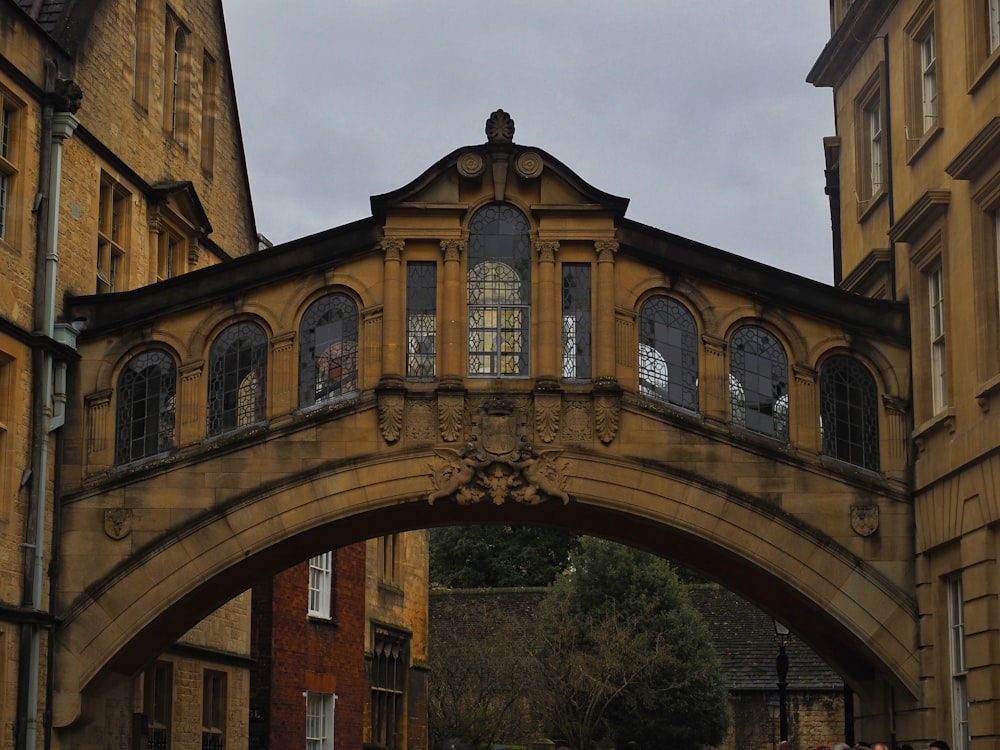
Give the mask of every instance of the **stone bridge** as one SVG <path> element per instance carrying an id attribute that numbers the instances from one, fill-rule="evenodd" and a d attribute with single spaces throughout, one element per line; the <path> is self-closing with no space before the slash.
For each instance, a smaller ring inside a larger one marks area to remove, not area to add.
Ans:
<path id="1" fill-rule="evenodd" d="M 71 299 L 66 314 L 85 325 L 73 378 L 61 507 L 55 725 L 65 727 L 85 719 L 106 681 L 134 673 L 204 615 L 263 577 L 337 545 L 401 530 L 457 523 L 515 522 L 554 525 L 624 541 L 698 568 L 782 620 L 841 672 L 863 700 L 889 682 L 905 700 L 919 702 L 918 622 L 914 591 L 913 515 L 905 472 L 909 430 L 908 324 L 904 305 L 861 298 L 626 219 L 627 200 L 594 189 L 544 150 L 515 145 L 499 126 L 488 143 L 455 150 L 402 189 L 372 198 L 372 217 L 131 293 Z"/>

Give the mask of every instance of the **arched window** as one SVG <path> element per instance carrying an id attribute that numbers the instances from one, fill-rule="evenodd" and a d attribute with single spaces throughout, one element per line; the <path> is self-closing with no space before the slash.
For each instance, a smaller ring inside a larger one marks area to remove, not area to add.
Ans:
<path id="1" fill-rule="evenodd" d="M 781 345 L 774 336 L 764 329 L 756 326 L 745 326 L 735 331 L 730 342 L 730 407 L 732 424 L 779 439 L 787 441 L 789 432 L 788 375 L 787 357 Z"/>
<path id="2" fill-rule="evenodd" d="M 356 304 L 347 295 L 336 293 L 320 298 L 307 309 L 300 324 L 299 345 L 299 405 L 303 408 L 357 392 L 358 313 Z"/>
<path id="3" fill-rule="evenodd" d="M 820 371 L 820 418 L 823 454 L 873 471 L 879 471 L 878 399 L 875 380 L 866 367 L 859 362 L 847 356 L 833 356 L 825 362 Z"/>
<path id="4" fill-rule="evenodd" d="M 176 403 L 176 368 L 173 358 L 162 350 L 150 350 L 138 355 L 127 363 L 119 376 L 117 390 L 115 465 L 123 465 L 168 451 L 173 447 Z"/>
<path id="5" fill-rule="evenodd" d="M 479 210 L 471 219 L 468 255 L 468 374 L 474 376 L 528 376 L 528 366 L 531 284 L 531 249 L 527 219 L 514 207 L 503 204 L 491 204 Z"/>
<path id="6" fill-rule="evenodd" d="M 696 324 L 693 317 L 685 307 L 670 297 L 658 296 L 650 299 L 642 306 L 639 318 L 639 391 L 640 395 L 694 411 L 698 410 L 698 352 Z"/>
<path id="7" fill-rule="evenodd" d="M 240 322 L 226 328 L 213 342 L 209 357 L 208 400 L 208 414 L 207 435 L 212 436 L 217 435 L 264 420 L 266 374 L 266 351 L 267 337 L 259 325 L 249 322 Z"/>

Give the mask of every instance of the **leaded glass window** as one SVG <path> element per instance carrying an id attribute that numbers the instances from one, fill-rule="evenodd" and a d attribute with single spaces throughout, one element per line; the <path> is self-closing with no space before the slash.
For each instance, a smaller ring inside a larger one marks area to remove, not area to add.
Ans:
<path id="1" fill-rule="evenodd" d="M 403 747 L 402 734 L 405 706 L 405 691 L 408 661 L 408 639 L 404 634 L 378 628 L 375 633 L 371 667 L 371 734 L 373 743 L 377 743 L 390 750 L 399 750 Z"/>
<path id="2" fill-rule="evenodd" d="M 879 471 L 878 403 L 876 383 L 868 369 L 858 361 L 846 356 L 833 356 L 824 363 L 820 372 L 820 411 L 823 454 L 874 471 Z"/>
<path id="3" fill-rule="evenodd" d="M 209 436 L 217 435 L 264 420 L 267 336 L 259 325 L 249 322 L 240 322 L 225 329 L 212 344 L 209 360 L 208 421 L 207 432 Z"/>
<path id="4" fill-rule="evenodd" d="M 299 403 L 302 408 L 337 399 L 357 392 L 358 311 L 355 303 L 347 295 L 336 293 L 320 298 L 306 310 L 300 326 L 299 385 Z"/>
<path id="5" fill-rule="evenodd" d="M 698 351 L 697 328 L 693 317 L 683 305 L 670 297 L 656 296 L 643 303 L 639 318 L 639 393 L 643 396 L 694 411 L 698 411 Z"/>
<path id="6" fill-rule="evenodd" d="M 168 451 L 173 447 L 176 403 L 176 368 L 173 358 L 162 350 L 150 350 L 140 354 L 127 363 L 118 378 L 116 420 L 116 438 L 115 465 L 123 465 Z"/>
<path id="7" fill-rule="evenodd" d="M 501 376 L 525 376 L 529 374 L 528 363 L 531 286 L 530 270 L 531 250 L 527 219 L 514 207 L 503 204 L 490 204 L 477 212 L 471 220 L 468 259 L 468 375 Z"/>
<path id="8" fill-rule="evenodd" d="M 591 378 L 592 370 L 592 352 L 591 265 L 587 263 L 564 263 L 562 267 L 562 377 L 567 379 L 586 380 Z"/>
<path id="9" fill-rule="evenodd" d="M 436 336 L 437 265 L 433 262 L 408 262 L 407 267 L 407 376 L 411 378 L 431 379 L 435 376 Z"/>
<path id="10" fill-rule="evenodd" d="M 782 440 L 788 440 L 789 429 L 787 357 L 781 345 L 775 337 L 763 328 L 746 325 L 735 332 L 730 342 L 730 407 L 732 424 Z"/>

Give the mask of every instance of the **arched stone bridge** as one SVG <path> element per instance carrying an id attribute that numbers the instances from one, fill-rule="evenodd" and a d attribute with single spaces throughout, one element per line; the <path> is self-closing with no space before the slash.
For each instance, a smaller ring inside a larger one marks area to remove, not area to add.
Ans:
<path id="1" fill-rule="evenodd" d="M 623 540 L 699 568 L 786 622 L 864 694 L 887 681 L 915 701 L 919 690 L 912 517 L 904 470 L 908 431 L 908 326 L 904 306 L 857 297 L 625 219 L 626 200 L 598 191 L 542 150 L 516 146 L 501 134 L 486 144 L 456 150 L 401 190 L 373 198 L 370 218 L 134 292 L 71 300 L 67 315 L 84 321 L 63 480 L 54 723 L 66 727 L 84 716 L 104 677 L 132 673 L 208 612 L 262 577 L 335 545 L 400 530 L 457 522 L 518 522 L 552 524 Z"/>

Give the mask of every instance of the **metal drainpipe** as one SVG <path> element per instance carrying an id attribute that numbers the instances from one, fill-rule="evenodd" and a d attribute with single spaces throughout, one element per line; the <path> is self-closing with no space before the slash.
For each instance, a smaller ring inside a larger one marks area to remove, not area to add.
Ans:
<path id="1" fill-rule="evenodd" d="M 49 452 L 49 435 L 63 424 L 65 397 L 65 365 L 61 363 L 57 373 L 50 349 L 44 352 L 43 365 L 38 389 L 44 401 L 43 414 L 44 425 L 36 436 L 35 465 L 32 476 L 32 492 L 35 502 L 34 538 L 25 540 L 32 553 L 32 584 L 27 605 L 36 611 L 42 611 L 44 574 Z M 59 217 L 63 142 L 73 134 L 80 121 L 70 112 L 57 112 L 52 116 L 51 149 L 46 253 L 42 308 L 42 335 L 49 339 L 54 339 L 58 256 L 58 223 Z M 38 730 L 38 702 L 41 644 L 41 627 L 35 623 L 31 628 L 25 703 L 24 733 L 18 732 L 19 739 L 23 736 L 23 750 L 32 750 L 36 747 Z M 54 383 L 60 386 L 61 394 L 53 394 Z"/>

